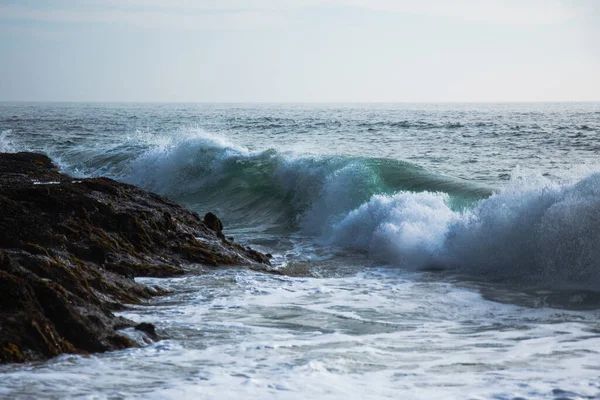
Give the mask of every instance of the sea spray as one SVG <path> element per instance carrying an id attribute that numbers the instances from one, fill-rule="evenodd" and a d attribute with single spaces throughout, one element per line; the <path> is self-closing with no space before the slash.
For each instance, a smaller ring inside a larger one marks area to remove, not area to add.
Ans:
<path id="1" fill-rule="evenodd" d="M 334 225 L 331 235 L 325 238 L 326 243 L 366 250 L 376 259 L 411 269 L 426 268 L 433 265 L 489 279 L 557 286 L 583 285 L 595 290 L 600 282 L 600 249 L 597 245 L 600 241 L 600 174 L 593 174 L 573 184 L 558 184 L 543 178 L 516 181 L 500 192 L 478 202 L 474 208 L 455 212 L 448 205 L 448 195 L 441 193 L 422 193 L 402 192 L 389 196 L 374 195 L 369 202 L 352 211 L 340 222 Z"/>
<path id="2" fill-rule="evenodd" d="M 352 211 L 340 222 L 334 225 L 330 236 L 325 238 L 325 243 L 368 251 L 375 258 L 412 268 L 421 268 L 436 261 L 440 256 L 449 224 L 459 216 L 448 207 L 448 195 L 442 193 L 422 192 L 424 193 L 400 192 L 390 196 L 382 195 L 374 195 L 369 202 Z"/>

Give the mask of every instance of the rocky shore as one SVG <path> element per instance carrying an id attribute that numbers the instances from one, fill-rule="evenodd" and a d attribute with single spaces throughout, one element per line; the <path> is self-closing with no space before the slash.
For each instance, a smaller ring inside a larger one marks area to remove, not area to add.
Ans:
<path id="1" fill-rule="evenodd" d="M 0 363 L 44 360 L 62 353 L 93 353 L 136 346 L 135 342 L 118 331 L 132 326 L 157 340 L 153 325 L 144 323 L 138 324 L 113 314 L 130 304 L 141 304 L 153 296 L 165 294 L 160 288 L 143 286 L 133 279 L 140 276 L 166 277 L 178 275 L 198 266 L 242 265 L 265 271 L 269 265 L 269 258 L 263 254 L 228 240 L 222 233 L 222 224 L 214 214 L 208 213 L 204 218 L 161 196 L 106 178 L 78 179 L 59 172 L 48 156 L 34 153 L 0 153 Z"/>

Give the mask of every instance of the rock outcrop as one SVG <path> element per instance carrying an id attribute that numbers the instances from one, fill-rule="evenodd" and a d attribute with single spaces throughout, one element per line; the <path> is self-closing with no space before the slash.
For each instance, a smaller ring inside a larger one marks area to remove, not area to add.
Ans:
<path id="1" fill-rule="evenodd" d="M 165 277 L 183 274 L 185 270 L 199 264 L 206 266 L 242 265 L 261 270 L 269 266 L 268 256 L 228 240 L 223 236 L 221 221 L 213 214 L 208 215 L 206 223 L 196 214 L 165 198 L 107 178 L 79 179 L 60 173 L 48 157 L 34 153 L 4 154 L 0 155 L 0 362 L 18 362 L 47 359 L 62 353 L 80 353 L 99 352 L 136 346 L 129 338 L 119 334 L 118 329 L 134 327 L 152 337 L 157 337 L 151 324 L 136 324 L 112 313 L 128 304 L 140 304 L 150 297 L 164 293 L 160 288 L 143 286 L 132 279 L 141 276 Z"/>

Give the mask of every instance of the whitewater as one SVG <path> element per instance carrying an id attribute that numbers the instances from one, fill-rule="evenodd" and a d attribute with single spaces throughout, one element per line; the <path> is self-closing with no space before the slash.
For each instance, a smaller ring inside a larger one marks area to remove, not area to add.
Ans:
<path id="1" fill-rule="evenodd" d="M 285 275 L 273 276 L 238 268 L 214 269 L 189 265 L 189 275 L 167 279 L 138 279 L 173 290 L 172 294 L 122 312 L 126 318 L 154 323 L 165 340 L 136 349 L 88 356 L 65 355 L 44 363 L 0 366 L 0 398 L 282 398 L 400 398 L 435 399 L 600 398 L 600 144 L 600 103 L 478 104 L 154 104 L 0 103 L 0 151 L 43 151 L 57 161 L 63 171 L 76 176 L 106 176 L 162 194 L 200 213 L 213 211 L 223 219 L 226 236 L 273 255 L 273 266 Z M 137 340 L 135 331 L 123 332 Z"/>

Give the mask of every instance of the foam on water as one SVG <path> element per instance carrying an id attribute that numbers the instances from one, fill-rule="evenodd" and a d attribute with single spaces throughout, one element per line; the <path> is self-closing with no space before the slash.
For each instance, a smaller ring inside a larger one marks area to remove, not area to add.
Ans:
<path id="1" fill-rule="evenodd" d="M 154 300 L 150 307 L 138 307 L 123 314 L 129 318 L 151 322 L 170 339 L 147 347 L 85 357 L 63 356 L 49 363 L 20 368 L 3 367 L 2 386 L 6 397 L 35 395 L 41 393 L 71 397 L 79 396 L 171 399 L 190 398 L 265 398 L 289 399 L 303 397 L 335 399 L 389 398 L 462 399 L 467 392 L 470 398 L 547 398 L 554 393 L 577 393 L 576 397 L 599 395 L 597 349 L 600 340 L 591 330 L 597 320 L 597 313 L 526 308 L 487 301 L 475 292 L 458 288 L 451 284 L 421 280 L 415 275 L 399 275 L 394 269 L 376 269 L 351 276 L 323 279 L 277 277 L 231 269 L 167 280 L 143 279 L 145 283 L 167 285 L 175 294 Z"/>
<path id="2" fill-rule="evenodd" d="M 13 142 L 10 137 L 12 130 L 8 129 L 10 130 L 4 130 L 0 132 L 0 152 L 14 152 L 15 150 L 15 146 L 14 148 Z"/>
<path id="3" fill-rule="evenodd" d="M 582 285 L 595 291 L 600 283 L 600 250 L 597 245 L 600 239 L 600 174 L 595 173 L 573 184 L 559 184 L 540 177 L 533 179 L 517 179 L 500 192 L 478 202 L 474 208 L 455 212 L 448 206 L 448 194 L 426 192 L 422 193 L 402 192 L 390 196 L 376 195 L 368 202 L 351 212 L 340 222 L 334 225 L 331 233 L 324 238 L 327 243 L 356 248 L 367 251 L 376 258 L 408 268 L 432 267 L 454 269 L 462 273 L 483 276 L 492 280 L 508 280 L 557 286 Z"/>

